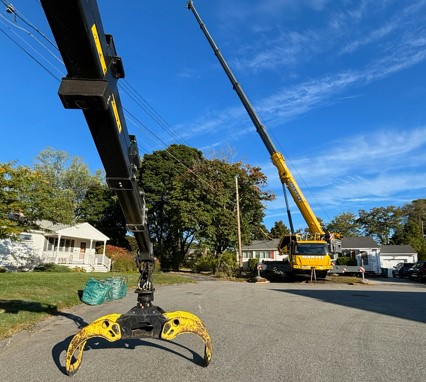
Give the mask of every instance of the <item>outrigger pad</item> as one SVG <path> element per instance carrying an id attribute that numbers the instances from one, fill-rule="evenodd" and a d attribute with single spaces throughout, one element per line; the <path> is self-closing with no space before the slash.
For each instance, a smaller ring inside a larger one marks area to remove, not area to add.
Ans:
<path id="1" fill-rule="evenodd" d="M 181 334 L 188 333 L 193 333 L 199 336 L 205 342 L 204 359 L 204 367 L 209 365 L 212 355 L 212 345 L 210 337 L 204 324 L 199 317 L 191 313 L 183 311 L 165 312 L 160 308 L 155 306 L 136 306 L 125 314 L 120 314 L 114 313 L 99 318 L 80 330 L 72 339 L 67 349 L 65 366 L 67 375 L 72 376 L 77 372 L 81 365 L 84 348 L 88 339 L 96 337 L 100 337 L 112 342 L 127 338 L 145 338 L 149 337 L 167 340 L 172 340 Z"/>

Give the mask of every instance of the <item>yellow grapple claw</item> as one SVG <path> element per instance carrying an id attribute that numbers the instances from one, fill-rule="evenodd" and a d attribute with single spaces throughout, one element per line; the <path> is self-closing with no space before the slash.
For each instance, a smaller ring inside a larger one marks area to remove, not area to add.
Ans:
<path id="1" fill-rule="evenodd" d="M 94 321 L 90 324 L 82 329 L 74 336 L 69 345 L 67 350 L 65 366 L 67 375 L 72 376 L 77 372 L 81 364 L 85 345 L 88 339 L 95 337 L 100 337 L 112 342 L 121 339 L 121 331 L 120 326 L 116 320 L 122 315 L 114 313 L 112 314 L 106 315 Z"/>
<path id="2" fill-rule="evenodd" d="M 168 320 L 163 326 L 161 334 L 161 338 L 167 340 L 172 340 L 181 334 L 188 333 L 193 333 L 201 337 L 205 344 L 204 359 L 205 366 L 208 366 L 211 360 L 212 354 L 212 345 L 210 337 L 205 326 L 199 317 L 191 313 L 184 311 L 176 311 L 172 312 L 166 312 L 162 314 Z"/>
<path id="3" fill-rule="evenodd" d="M 204 366 L 209 365 L 212 355 L 212 346 L 209 334 L 200 318 L 193 314 L 185 311 L 165 312 L 160 308 L 155 306 L 135 306 L 128 312 L 124 314 L 118 314 L 114 313 L 101 317 L 79 331 L 72 339 L 69 345 L 66 355 L 66 372 L 69 376 L 73 376 L 78 370 L 82 362 L 83 352 L 85 346 L 88 339 L 95 337 L 100 337 L 112 342 L 122 339 L 135 338 L 160 338 L 166 340 L 172 340 L 181 334 L 188 333 L 193 333 L 201 337 L 205 344 L 204 357 Z"/>

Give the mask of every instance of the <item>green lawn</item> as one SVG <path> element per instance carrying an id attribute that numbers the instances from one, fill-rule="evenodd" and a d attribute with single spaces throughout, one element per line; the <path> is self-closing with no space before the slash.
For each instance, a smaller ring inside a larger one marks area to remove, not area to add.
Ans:
<path id="1" fill-rule="evenodd" d="M 29 272 L 27 273 L 0 273 L 0 339 L 8 337 L 20 330 L 30 328 L 36 323 L 52 315 L 56 315 L 62 310 L 81 303 L 78 292 L 83 290 L 87 280 L 91 277 L 99 280 L 114 276 L 127 276 L 129 289 L 135 289 L 139 275 L 138 273 L 65 273 L 43 272 Z M 193 282 L 188 278 L 173 274 L 154 273 L 154 285 L 182 283 Z"/>

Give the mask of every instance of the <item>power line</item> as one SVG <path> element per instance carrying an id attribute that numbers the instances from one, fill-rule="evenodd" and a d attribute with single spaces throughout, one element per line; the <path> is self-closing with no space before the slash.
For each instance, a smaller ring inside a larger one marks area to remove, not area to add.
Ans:
<path id="1" fill-rule="evenodd" d="M 40 66 L 50 75 L 59 82 L 60 80 L 60 78 L 58 77 L 41 62 L 27 50 L 21 45 L 17 42 L 1 28 L 0 27 L 0 31 L 15 44 L 23 51 Z M 0 22 L 4 23 L 0 20 Z"/>
<path id="2" fill-rule="evenodd" d="M 177 135 L 173 130 L 170 125 L 149 103 L 128 81 L 124 80 L 119 83 L 121 89 L 147 114 L 164 130 L 174 139 L 184 145 L 186 145 L 182 138 Z M 38 43 L 42 48 L 46 50 L 59 62 L 63 65 L 63 61 L 29 31 L 25 28 L 17 25 L 17 19 L 22 21 L 31 28 L 57 50 L 59 51 L 56 45 L 43 34 L 38 27 L 37 27 L 26 18 L 11 4 L 4 0 L 0 0 L 6 7 L 6 12 L 14 16 L 14 21 L 13 23 L 0 14 L 0 15 L 7 23 L 24 32 Z M 209 187 L 212 185 L 205 179 L 196 174 L 178 158 L 171 153 L 168 149 L 168 144 L 161 139 L 154 131 L 141 121 L 132 113 L 127 109 L 123 107 L 123 109 L 127 115 L 129 121 L 140 129 L 145 129 L 156 141 L 161 143 L 165 148 L 165 152 L 184 167 L 187 171 L 191 171 L 198 179 Z M 61 78 L 57 76 L 33 55 L 0 27 L 0 31 L 29 56 L 60 83 Z M 54 69 L 60 73 L 61 77 L 65 75 L 51 62 L 7 25 L 4 21 L 0 20 L 0 22 L 8 28 L 15 36 L 21 40 L 51 65 Z M 138 143 L 138 147 L 147 153 L 150 151 Z M 35 0 L 40 7 L 41 5 L 40 1 Z"/>
<path id="3" fill-rule="evenodd" d="M 14 15 L 15 20 L 16 22 L 16 18 L 18 18 L 22 21 L 28 26 L 33 29 L 49 43 L 53 47 L 58 50 L 59 50 L 55 44 L 49 39 L 33 24 L 29 21 L 19 12 L 16 9 L 12 4 L 5 1 L 6 0 L 1 0 L 2 2 L 6 7 L 6 12 Z M 40 6 L 41 6 L 40 2 L 38 1 L 37 1 Z"/>
<path id="4" fill-rule="evenodd" d="M 182 138 L 175 133 L 170 125 L 149 103 L 129 82 L 125 80 L 119 84 L 120 86 L 149 116 L 173 138 L 180 143 L 185 144 Z"/>

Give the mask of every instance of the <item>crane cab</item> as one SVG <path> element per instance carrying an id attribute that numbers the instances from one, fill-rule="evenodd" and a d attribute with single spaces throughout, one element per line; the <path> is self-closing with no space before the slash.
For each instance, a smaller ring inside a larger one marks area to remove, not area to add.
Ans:
<path id="1" fill-rule="evenodd" d="M 293 274 L 306 274 L 311 273 L 314 267 L 316 274 L 320 279 L 326 277 L 328 270 L 332 269 L 331 259 L 328 242 L 321 239 L 304 240 L 300 234 L 284 235 L 280 241 L 278 247 L 281 254 L 288 256 L 288 260 Z"/>

